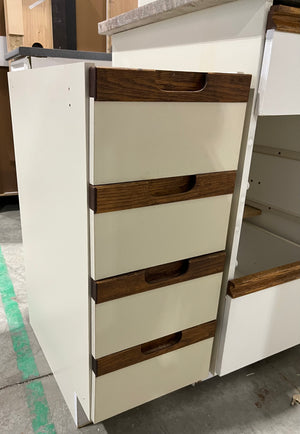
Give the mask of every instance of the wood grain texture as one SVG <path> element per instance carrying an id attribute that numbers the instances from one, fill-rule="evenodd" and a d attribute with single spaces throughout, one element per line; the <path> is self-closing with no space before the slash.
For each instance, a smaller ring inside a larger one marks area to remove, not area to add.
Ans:
<path id="1" fill-rule="evenodd" d="M 300 8 L 291 7 L 283 5 L 276 5 L 271 7 L 268 17 L 267 25 L 267 29 L 274 29 L 278 31 L 293 33 L 300 33 Z"/>
<path id="2" fill-rule="evenodd" d="M 35 2 L 31 0 L 22 0 L 23 9 L 24 35 L 24 45 L 30 47 L 37 43 L 41 44 L 43 48 L 53 48 L 52 13 L 51 0 L 46 0 L 42 3 L 32 9 L 28 7 Z"/>
<path id="3" fill-rule="evenodd" d="M 232 194 L 235 186 L 236 171 L 228 171 L 224 172 L 220 172 L 158 179 L 152 180 L 128 182 L 95 186 L 90 185 L 90 208 L 96 213 L 102 213 L 115 211 L 156 205 L 187 200 L 197 199 L 228 194 Z"/>
<path id="4" fill-rule="evenodd" d="M 91 97 L 94 97 L 96 101 L 126 101 L 179 102 L 248 102 L 251 75 L 243 74 L 206 73 L 196 72 L 169 71 L 151 70 L 144 70 L 116 68 L 104 68 L 98 67 L 94 74 L 95 82 L 91 84 L 90 89 L 92 89 Z"/>
<path id="5" fill-rule="evenodd" d="M 110 19 L 111 18 L 127 12 L 138 7 L 138 0 L 106 0 L 106 19 Z M 111 52 L 111 37 L 107 35 L 106 40 L 106 50 L 107 52 Z M 97 33 L 98 31 L 98 26 L 97 28 Z"/>
<path id="6" fill-rule="evenodd" d="M 106 52 L 106 37 L 98 35 L 98 22 L 102 21 L 106 19 L 106 0 L 76 0 L 76 23 L 77 45 L 77 50 L 85 51 Z"/>
<path id="7" fill-rule="evenodd" d="M 6 36 L 5 22 L 4 5 L 4 0 L 0 0 L 0 36 Z"/>
<path id="8" fill-rule="evenodd" d="M 100 376 L 147 360 L 187 346 L 215 336 L 216 321 L 212 321 L 207 323 L 196 326 L 146 343 L 100 358 L 96 360 L 92 358 L 92 369 L 96 376 Z"/>
<path id="9" fill-rule="evenodd" d="M 259 209 L 252 206 L 247 205 L 246 204 L 244 208 L 243 219 L 245 219 L 260 215 L 262 214 L 262 211 Z"/>
<path id="10" fill-rule="evenodd" d="M 22 4 L 22 0 L 4 0 L 5 19 L 6 31 L 7 36 L 10 35 L 24 35 L 23 16 Z"/>
<path id="11" fill-rule="evenodd" d="M 225 251 L 215 253 L 201 256 L 174 262 L 153 267 L 117 276 L 96 281 L 91 280 L 91 296 L 97 304 L 116 299 L 171 285 L 213 274 L 223 272 L 225 260 Z"/>
<path id="12" fill-rule="evenodd" d="M 239 297 L 259 291 L 264 289 L 282 284 L 296 279 L 300 279 L 300 261 L 295 262 L 264 271 L 256 273 L 232 280 L 228 282 L 228 289 L 227 293 L 233 298 Z"/>
<path id="13" fill-rule="evenodd" d="M 7 78 L 8 68 L 4 67 L 0 67 L 0 124 L 1 143 L 0 148 L 0 194 L 5 194 L 17 192 L 17 183 L 15 161 L 12 127 L 10 107 L 8 87 L 8 80 Z"/>

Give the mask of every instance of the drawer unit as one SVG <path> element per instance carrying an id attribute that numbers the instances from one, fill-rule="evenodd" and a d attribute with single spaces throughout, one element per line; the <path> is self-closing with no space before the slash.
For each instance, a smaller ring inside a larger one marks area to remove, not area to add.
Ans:
<path id="1" fill-rule="evenodd" d="M 89 420 L 97 422 L 184 386 L 207 378 L 216 324 L 216 316 L 225 258 L 225 247 L 243 125 L 251 77 L 244 74 L 220 74 L 95 68 L 89 64 L 74 64 L 10 73 L 10 85 L 20 196 L 31 323 L 66 401 L 78 426 Z"/>
<path id="2" fill-rule="evenodd" d="M 92 419 L 94 423 L 102 420 L 180 388 L 207 377 L 215 327 L 215 321 L 180 332 L 166 338 L 135 347 L 121 353 L 114 354 L 107 360 L 99 359 L 93 363 L 92 385 L 95 398 L 92 405 Z M 106 366 L 110 367 L 114 364 L 113 370 L 108 369 L 106 374 Z M 118 369 L 122 364 L 126 366 Z M 101 375 L 101 366 L 104 371 Z"/>
<path id="3" fill-rule="evenodd" d="M 225 251 L 168 264 L 98 281 L 92 283 L 92 296 L 95 302 L 92 303 L 92 356 L 98 358 L 165 335 L 211 321 L 216 319 L 219 295 L 225 259 Z"/>
<path id="4" fill-rule="evenodd" d="M 91 168 L 90 181 L 93 185 L 188 175 L 202 173 L 236 170 L 238 162 L 246 105 L 250 83 L 250 76 L 235 74 L 214 74 L 159 71 L 141 71 L 137 80 L 132 71 L 120 69 L 113 73 L 104 68 L 93 71 L 93 94 L 96 100 L 91 102 Z"/>

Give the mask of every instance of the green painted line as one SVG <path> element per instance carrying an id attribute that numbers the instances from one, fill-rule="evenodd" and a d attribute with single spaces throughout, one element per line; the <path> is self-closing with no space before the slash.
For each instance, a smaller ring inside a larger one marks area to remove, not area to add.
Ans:
<path id="1" fill-rule="evenodd" d="M 39 376 L 39 374 L 32 351 L 28 335 L 24 323 L 23 318 L 16 300 L 16 295 L 7 268 L 2 252 L 0 247 L 0 294 L 9 329 L 14 350 L 16 355 L 18 368 L 22 375 L 23 380 L 33 379 Z M 32 426 L 34 433 L 56 434 L 54 424 L 49 421 L 50 412 L 41 381 L 33 381 L 26 385 L 26 390 L 27 404 L 32 417 Z"/>

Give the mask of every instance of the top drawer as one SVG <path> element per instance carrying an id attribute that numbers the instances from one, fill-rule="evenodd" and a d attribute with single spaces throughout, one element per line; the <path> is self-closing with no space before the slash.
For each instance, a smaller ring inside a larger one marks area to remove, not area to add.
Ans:
<path id="1" fill-rule="evenodd" d="M 214 74 L 206 73 L 133 70 L 107 68 L 92 68 L 90 81 L 91 91 L 91 162 L 90 184 L 101 184 L 151 179 L 221 171 L 236 170 L 237 166 L 246 106 L 248 98 L 251 76 L 243 74 Z"/>
<path id="2" fill-rule="evenodd" d="M 272 7 L 269 15 L 268 24 L 269 29 L 267 33 L 259 89 L 259 95 L 258 114 L 266 116 L 271 115 L 300 115 L 300 82 L 299 78 L 300 74 L 300 9 L 280 5 Z"/>

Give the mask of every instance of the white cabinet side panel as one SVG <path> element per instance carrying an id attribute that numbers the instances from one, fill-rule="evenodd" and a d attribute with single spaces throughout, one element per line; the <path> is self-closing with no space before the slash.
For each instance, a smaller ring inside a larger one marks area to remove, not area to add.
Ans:
<path id="1" fill-rule="evenodd" d="M 76 64 L 10 73 L 9 78 L 13 125 L 21 214 L 22 231 L 25 255 L 26 278 L 29 300 L 30 322 L 72 414 L 75 420 L 74 397 L 75 392 L 88 418 L 90 414 L 89 333 L 89 307 L 88 284 L 89 269 L 88 248 L 87 175 L 87 135 L 86 64 Z"/>
<path id="2" fill-rule="evenodd" d="M 226 303 L 229 304 L 229 315 L 224 348 L 219 375 L 224 375 L 291 347 L 300 343 L 300 330 L 297 319 L 300 317 L 300 279 L 293 281 L 238 298 L 232 300 L 228 295 Z"/>
<path id="3" fill-rule="evenodd" d="M 267 33 L 267 41 L 264 54 L 264 59 L 262 71 L 262 76 L 259 88 L 259 115 L 293 115 L 300 114 L 300 58 L 299 54 L 300 46 L 300 34 L 269 30 Z"/>
<path id="4" fill-rule="evenodd" d="M 267 8 L 272 3 L 265 0 L 240 0 L 163 21 L 120 33 L 112 36 L 113 56 L 113 67 L 132 67 L 176 70 L 221 72 L 241 72 L 248 73 L 253 75 L 252 87 L 256 87 L 259 76 L 259 65 L 264 42 Z"/>
<path id="5" fill-rule="evenodd" d="M 255 137 L 255 145 L 282 149 L 300 153 L 300 116 L 258 116 L 257 127 Z"/>

